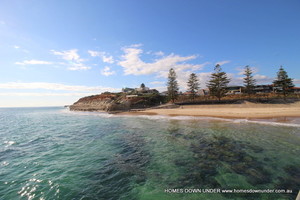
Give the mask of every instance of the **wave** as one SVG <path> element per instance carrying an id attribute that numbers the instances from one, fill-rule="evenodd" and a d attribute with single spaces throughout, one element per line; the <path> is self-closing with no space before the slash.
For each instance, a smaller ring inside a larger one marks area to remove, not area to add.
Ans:
<path id="1" fill-rule="evenodd" d="M 153 120 L 181 120 L 179 121 L 186 120 L 197 120 L 216 121 L 223 121 L 233 123 L 241 123 L 239 124 L 246 123 L 251 123 L 265 125 L 274 126 L 278 126 L 295 127 L 300 128 L 300 124 L 292 123 L 287 123 L 268 121 L 260 121 L 244 119 L 233 119 L 225 118 L 213 117 L 193 116 L 178 116 L 160 115 L 123 115 L 123 117 L 132 117 L 143 118 Z"/>
<path id="2" fill-rule="evenodd" d="M 116 115 L 107 113 L 108 112 L 102 111 L 104 112 L 98 111 L 93 111 L 95 112 L 89 111 L 71 111 L 68 108 L 60 110 L 61 113 L 75 115 L 93 116 L 98 116 L 106 118 L 116 117 Z"/>
<path id="3" fill-rule="evenodd" d="M 16 143 L 15 141 L 4 141 L 4 144 L 6 144 L 6 147 L 10 146 Z"/>
<path id="4" fill-rule="evenodd" d="M 273 122 L 271 121 L 263 121 L 247 120 L 238 120 L 242 122 L 237 122 L 239 123 L 253 123 L 265 125 L 278 126 L 296 127 L 299 127 L 300 129 L 300 124 L 290 123 Z"/>

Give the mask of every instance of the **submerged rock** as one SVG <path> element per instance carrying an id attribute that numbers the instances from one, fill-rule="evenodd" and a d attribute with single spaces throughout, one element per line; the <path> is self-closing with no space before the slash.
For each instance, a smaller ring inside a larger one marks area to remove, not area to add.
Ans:
<path id="1" fill-rule="evenodd" d="M 176 161 L 175 164 L 185 169 L 188 173 L 183 176 L 180 181 L 191 187 L 199 185 L 204 185 L 207 187 L 219 187 L 223 184 L 214 179 L 219 175 L 218 168 L 224 166 L 228 169 L 230 173 L 235 173 L 243 176 L 248 183 L 254 186 L 262 184 L 266 184 L 271 182 L 271 175 L 264 167 L 264 163 L 259 161 L 248 152 L 248 150 L 257 153 L 264 151 L 262 147 L 248 144 L 242 141 L 236 141 L 224 136 L 216 136 L 210 139 L 202 138 L 191 143 L 190 147 L 194 155 L 195 160 L 191 163 Z"/>

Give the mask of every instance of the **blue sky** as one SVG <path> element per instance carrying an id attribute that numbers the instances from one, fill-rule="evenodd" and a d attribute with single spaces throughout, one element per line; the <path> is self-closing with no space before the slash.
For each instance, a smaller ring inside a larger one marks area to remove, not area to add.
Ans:
<path id="1" fill-rule="evenodd" d="M 70 104 L 81 97 L 108 91 L 120 91 L 122 87 L 138 87 L 142 83 L 151 88 L 156 88 L 161 91 L 165 90 L 168 71 L 172 66 L 177 73 L 180 86 L 183 92 L 186 88 L 186 82 L 189 74 L 193 72 L 197 74 L 203 88 L 216 63 L 220 63 L 223 69 L 232 79 L 231 85 L 242 84 L 242 78 L 241 71 L 246 64 L 252 67 L 255 72 L 255 77 L 260 84 L 271 83 L 282 64 L 296 85 L 300 86 L 299 58 L 300 48 L 300 28 L 299 24 L 300 16 L 300 0 L 253 0 L 249 1 L 233 0 L 162 0 L 63 0 L 18 0 L 1 0 L 0 7 L 0 107 L 27 106 L 52 106 Z"/>

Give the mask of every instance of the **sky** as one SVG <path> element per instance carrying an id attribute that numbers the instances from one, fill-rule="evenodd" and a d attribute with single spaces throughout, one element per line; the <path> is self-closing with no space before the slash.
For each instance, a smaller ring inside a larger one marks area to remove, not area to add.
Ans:
<path id="1" fill-rule="evenodd" d="M 253 70 L 257 84 L 271 84 L 281 64 L 290 77 L 294 79 L 294 84 L 300 87 L 300 0 L 294 0 L 172 0 L 42 0 L 0 0 L 0 107 L 62 106 L 72 104 L 80 98 L 85 96 L 97 94 L 107 91 L 118 92 L 125 87 L 138 88 L 142 82 L 148 87 L 166 91 L 167 74 L 170 68 L 174 68 L 176 72 L 181 91 L 185 91 L 188 78 L 191 73 L 196 73 L 200 81 L 202 89 L 206 88 L 206 83 L 216 64 L 220 64 L 223 69 L 231 79 L 230 85 L 243 85 L 243 68 L 248 64 Z"/>

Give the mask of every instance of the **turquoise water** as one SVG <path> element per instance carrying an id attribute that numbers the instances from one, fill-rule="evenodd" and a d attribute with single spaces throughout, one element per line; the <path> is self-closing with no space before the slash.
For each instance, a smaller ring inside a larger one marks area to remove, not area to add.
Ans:
<path id="1" fill-rule="evenodd" d="M 292 119 L 282 122 L 269 120 L 254 122 L 242 120 L 227 120 L 204 118 L 149 116 L 118 116 L 100 113 L 71 112 L 63 108 L 1 108 L 0 116 L 0 199 L 6 200 L 17 199 L 47 199 L 51 200 L 60 199 L 66 200 L 71 199 L 127 199 L 131 200 L 140 199 L 239 199 L 295 199 L 300 187 L 300 130 L 299 119 Z M 233 189 L 269 189 L 274 191 L 270 193 L 253 193 L 222 191 Z M 221 189 L 210 192 L 204 189 Z M 196 193 L 192 193 L 192 189 L 198 189 Z"/>

